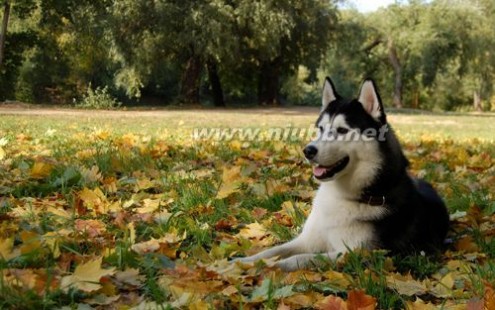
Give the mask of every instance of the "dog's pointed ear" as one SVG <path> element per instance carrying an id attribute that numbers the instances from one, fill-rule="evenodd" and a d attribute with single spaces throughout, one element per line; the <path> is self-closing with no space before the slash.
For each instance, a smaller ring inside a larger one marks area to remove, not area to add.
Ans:
<path id="1" fill-rule="evenodd" d="M 375 119 L 383 123 L 385 122 L 385 115 L 382 103 L 376 87 L 374 82 L 370 79 L 366 79 L 362 84 L 358 100 L 362 105 L 365 111 L 369 114 Z"/>
<path id="2" fill-rule="evenodd" d="M 323 89 L 322 100 L 322 111 L 326 109 L 330 103 L 334 101 L 340 97 L 336 91 L 334 86 L 330 78 L 326 76 Z"/>

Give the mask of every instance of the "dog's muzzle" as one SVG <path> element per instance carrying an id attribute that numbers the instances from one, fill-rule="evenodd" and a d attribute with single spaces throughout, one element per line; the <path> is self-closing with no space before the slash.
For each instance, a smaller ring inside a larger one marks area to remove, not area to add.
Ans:
<path id="1" fill-rule="evenodd" d="M 311 145 L 307 145 L 303 150 L 303 152 L 305 156 L 308 160 L 312 160 L 317 155 L 318 151 L 318 150 L 315 146 Z"/>

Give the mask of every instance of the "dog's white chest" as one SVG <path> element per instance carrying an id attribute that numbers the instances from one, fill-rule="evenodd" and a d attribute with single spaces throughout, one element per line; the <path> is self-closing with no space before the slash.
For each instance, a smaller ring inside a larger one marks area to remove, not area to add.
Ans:
<path id="1" fill-rule="evenodd" d="M 379 217 L 383 214 L 383 209 L 369 206 L 361 204 L 355 201 L 351 201 L 340 198 L 333 187 L 328 185 L 320 187 L 313 202 L 313 209 L 306 222 L 300 237 L 310 251 L 319 252 L 347 252 L 347 248 L 353 249 L 359 247 L 365 246 L 373 240 L 373 227 L 367 220 Z"/>

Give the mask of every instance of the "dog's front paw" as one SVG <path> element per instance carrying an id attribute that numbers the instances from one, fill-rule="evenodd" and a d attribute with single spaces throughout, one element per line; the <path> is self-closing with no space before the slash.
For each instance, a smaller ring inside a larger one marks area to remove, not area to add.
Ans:
<path id="1" fill-rule="evenodd" d="M 282 270 L 282 271 L 287 272 L 295 271 L 299 269 L 300 269 L 300 267 L 297 260 L 293 257 L 288 257 L 290 258 L 283 259 L 277 262 L 276 262 L 275 266 L 276 266 Z"/>
<path id="2" fill-rule="evenodd" d="M 253 263 L 257 260 L 255 259 L 254 259 L 250 256 L 246 257 L 240 257 L 232 259 L 231 262 L 234 263 L 239 262 L 245 264 Z"/>

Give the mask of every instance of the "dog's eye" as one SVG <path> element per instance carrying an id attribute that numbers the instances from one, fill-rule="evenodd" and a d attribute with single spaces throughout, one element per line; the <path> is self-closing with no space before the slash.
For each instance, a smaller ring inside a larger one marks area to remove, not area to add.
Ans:
<path id="1" fill-rule="evenodd" d="M 322 126 L 318 126 L 318 130 L 319 128 L 320 132 L 323 132 L 324 131 L 324 127 Z"/>
<path id="2" fill-rule="evenodd" d="M 337 131 L 338 134 L 345 134 L 349 132 L 349 129 L 342 127 L 338 127 L 336 131 Z"/>

